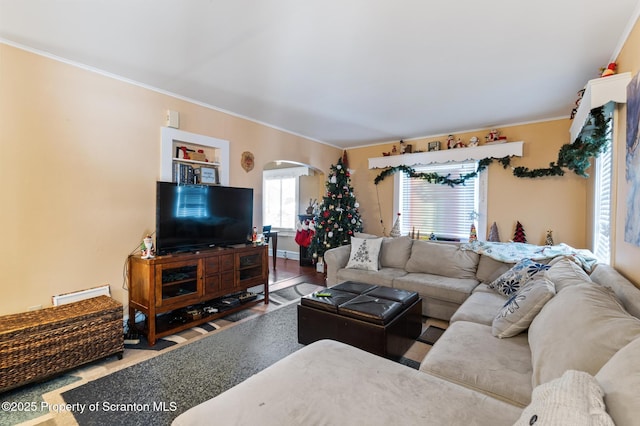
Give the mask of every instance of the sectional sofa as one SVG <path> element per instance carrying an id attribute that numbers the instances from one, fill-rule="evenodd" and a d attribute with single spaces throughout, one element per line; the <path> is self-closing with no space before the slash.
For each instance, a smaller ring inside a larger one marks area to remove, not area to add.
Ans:
<path id="1" fill-rule="evenodd" d="M 553 424 L 572 425 L 595 424 L 624 426 L 638 424 L 640 409 L 640 290 L 608 265 L 594 263 L 582 252 L 561 248 L 561 255 L 548 247 L 527 246 L 525 252 L 533 256 L 517 259 L 518 249 L 512 262 L 504 262 L 502 247 L 494 246 L 489 249 L 400 238 L 365 243 L 370 258 L 367 266 L 351 262 L 356 249 L 345 246 L 325 252 L 329 284 L 351 280 L 418 291 L 426 302 L 425 314 L 449 320 L 450 326 L 427 354 L 418 371 L 335 341 L 319 341 L 303 348 L 228 391 L 185 412 L 174 421 L 176 425 L 207 424 L 211 418 L 231 424 L 453 424 L 468 425 Z"/>

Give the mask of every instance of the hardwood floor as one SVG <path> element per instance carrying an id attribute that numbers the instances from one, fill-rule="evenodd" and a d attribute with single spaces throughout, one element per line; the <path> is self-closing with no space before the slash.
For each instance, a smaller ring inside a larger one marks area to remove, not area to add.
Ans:
<path id="1" fill-rule="evenodd" d="M 325 286 L 325 280 L 324 274 L 316 271 L 315 266 L 300 266 L 299 261 L 292 259 L 277 258 L 276 263 L 276 269 L 274 270 L 271 258 L 269 259 L 269 288 L 271 292 L 294 284 L 305 282 Z"/>

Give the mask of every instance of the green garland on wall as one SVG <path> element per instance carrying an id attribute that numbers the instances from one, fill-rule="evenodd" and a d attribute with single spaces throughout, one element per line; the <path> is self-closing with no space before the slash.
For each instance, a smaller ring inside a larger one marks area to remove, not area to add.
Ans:
<path id="1" fill-rule="evenodd" d="M 566 168 L 583 177 L 588 177 L 586 170 L 591 166 L 591 158 L 595 158 L 606 149 L 609 140 L 608 133 L 610 118 L 605 117 L 604 106 L 590 110 L 594 130 L 591 134 L 578 137 L 573 144 L 564 144 L 559 150 L 557 160 L 550 163 L 548 168 L 531 169 L 521 166 L 513 168 L 513 175 L 519 178 L 535 178 L 549 176 L 563 176 Z M 431 183 L 448 185 L 452 187 L 458 185 L 464 185 L 467 180 L 475 178 L 494 161 L 498 161 L 505 169 L 511 166 L 511 157 L 496 158 L 490 157 L 479 160 L 476 171 L 454 178 L 449 174 L 445 176 L 435 173 L 421 173 L 410 167 L 402 165 L 385 169 L 373 180 L 376 185 L 387 177 L 398 172 L 402 172 L 409 177 L 425 180 Z"/>

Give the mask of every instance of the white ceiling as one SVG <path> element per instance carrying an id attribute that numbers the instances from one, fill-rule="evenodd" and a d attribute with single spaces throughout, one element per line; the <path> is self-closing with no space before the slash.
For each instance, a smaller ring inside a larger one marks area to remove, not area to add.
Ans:
<path id="1" fill-rule="evenodd" d="M 0 36 L 5 42 L 53 55 L 282 129 L 340 147 L 347 147 L 569 116 L 577 91 L 616 55 L 639 13 L 637 0 L 540 0 L 528 3 L 510 0 L 454 0 L 444 1 L 410 0 L 226 0 L 0 0 Z"/>

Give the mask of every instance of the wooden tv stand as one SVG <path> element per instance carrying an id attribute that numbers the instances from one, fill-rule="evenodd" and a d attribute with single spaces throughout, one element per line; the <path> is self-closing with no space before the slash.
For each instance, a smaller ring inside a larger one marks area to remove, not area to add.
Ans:
<path id="1" fill-rule="evenodd" d="M 250 246 L 231 248 L 217 248 L 200 252 L 175 254 L 148 259 L 133 255 L 128 258 L 129 303 L 129 325 L 131 330 L 138 330 L 146 334 L 149 344 L 154 345 L 157 339 L 250 307 L 262 302 L 269 303 L 268 284 L 268 246 Z M 175 312 L 189 306 L 207 303 L 227 295 L 240 292 L 259 285 L 264 285 L 264 295 L 260 295 L 254 300 L 215 313 L 198 315 L 193 318 L 176 320 Z M 143 324 L 135 324 L 136 312 L 141 312 L 147 317 Z"/>

